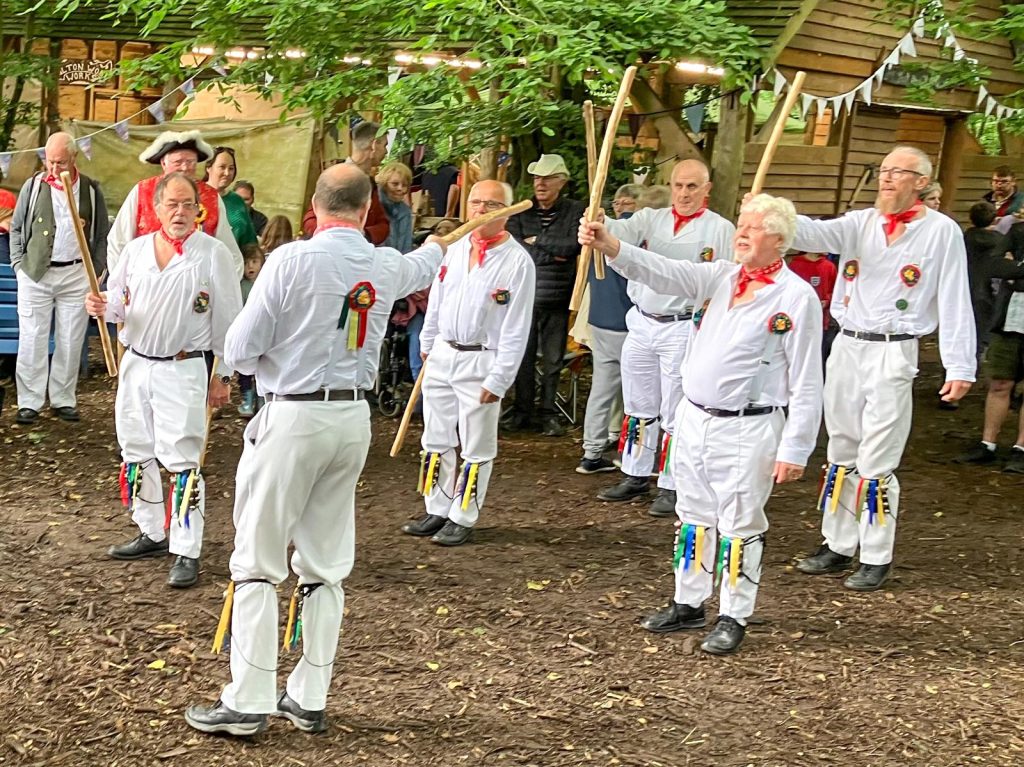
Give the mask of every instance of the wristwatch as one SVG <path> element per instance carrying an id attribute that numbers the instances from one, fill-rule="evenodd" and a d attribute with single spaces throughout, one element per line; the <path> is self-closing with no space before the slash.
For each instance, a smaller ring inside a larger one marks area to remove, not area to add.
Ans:
<path id="1" fill-rule="evenodd" d="M 231 376 L 223 375 L 218 377 L 221 383 L 226 385 L 230 384 L 232 379 Z"/>

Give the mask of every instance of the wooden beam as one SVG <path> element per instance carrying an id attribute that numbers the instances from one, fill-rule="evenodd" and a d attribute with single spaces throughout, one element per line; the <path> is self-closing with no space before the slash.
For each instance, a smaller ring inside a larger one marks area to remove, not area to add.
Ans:
<path id="1" fill-rule="evenodd" d="M 957 200 L 957 195 L 963 168 L 963 161 L 967 148 L 969 135 L 966 116 L 957 116 L 946 121 L 946 133 L 939 164 L 940 170 L 937 180 L 942 187 L 941 210 L 945 212 L 951 212 Z"/>
<path id="2" fill-rule="evenodd" d="M 738 93 L 733 93 L 723 98 L 720 103 L 720 116 L 712 165 L 714 182 L 710 198 L 710 207 L 724 217 L 734 220 L 737 207 L 743 171 L 744 154 L 748 125 L 751 118 L 751 111 L 748 105 L 742 103 Z"/>
<path id="3" fill-rule="evenodd" d="M 649 118 L 658 132 L 660 140 L 659 157 L 663 158 L 675 155 L 678 160 L 690 158 L 706 159 L 701 151 L 691 140 L 676 117 L 681 115 L 681 108 L 669 113 L 654 115 Z M 662 100 L 645 79 L 635 79 L 630 96 L 631 100 L 640 112 L 648 113 L 674 109 Z"/>

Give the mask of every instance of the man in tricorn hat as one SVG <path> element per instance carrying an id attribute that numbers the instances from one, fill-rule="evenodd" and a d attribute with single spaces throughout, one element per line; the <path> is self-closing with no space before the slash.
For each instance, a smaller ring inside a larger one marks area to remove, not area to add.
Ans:
<path id="1" fill-rule="evenodd" d="M 203 139 L 199 131 L 164 131 L 139 156 L 140 161 L 161 166 L 162 173 L 139 182 L 128 194 L 111 228 L 108 239 L 108 268 L 113 271 L 124 247 L 133 239 L 159 230 L 160 226 L 154 203 L 154 191 L 161 177 L 172 172 L 182 172 L 194 179 L 198 163 L 212 159 L 213 150 Z M 196 180 L 199 191 L 199 213 L 196 220 L 197 228 L 223 242 L 231 253 L 239 279 L 244 269 L 241 252 L 233 236 L 224 205 L 216 189 L 205 182 Z"/>

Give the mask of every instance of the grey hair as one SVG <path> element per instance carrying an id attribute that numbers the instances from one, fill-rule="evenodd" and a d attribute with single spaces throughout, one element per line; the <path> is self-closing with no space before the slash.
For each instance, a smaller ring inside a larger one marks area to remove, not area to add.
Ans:
<path id="1" fill-rule="evenodd" d="M 941 195 L 943 190 L 941 185 L 937 182 L 931 182 L 919 192 L 919 198 L 923 200 L 936 191 Z"/>
<path id="2" fill-rule="evenodd" d="M 61 131 L 63 132 L 56 132 L 50 135 L 47 140 L 47 146 L 52 141 L 56 140 L 62 142 L 64 146 L 73 158 L 78 155 L 78 147 L 75 139 L 71 134 Z"/>
<path id="3" fill-rule="evenodd" d="M 792 202 L 786 198 L 773 196 L 762 193 L 755 196 L 741 207 L 741 213 L 762 214 L 764 231 L 769 234 L 779 235 L 782 239 L 780 249 L 783 253 L 790 248 L 796 233 L 796 211 Z"/>
<path id="4" fill-rule="evenodd" d="M 903 145 L 894 148 L 889 154 L 898 153 L 905 153 L 914 156 L 917 161 L 917 171 L 923 176 L 930 178 L 933 171 L 933 166 L 931 160 L 926 152 L 916 147 Z"/>
<path id="5" fill-rule="evenodd" d="M 199 203 L 199 192 L 196 180 L 183 172 L 177 171 L 165 175 L 159 180 L 154 190 L 153 201 L 155 206 L 161 204 L 164 191 L 171 181 L 178 180 L 185 182 L 190 186 L 193 192 L 193 201 Z"/>
<path id="6" fill-rule="evenodd" d="M 614 195 L 614 199 L 625 197 L 635 200 L 637 200 L 644 190 L 643 186 L 639 184 L 624 184 L 617 189 Z"/>

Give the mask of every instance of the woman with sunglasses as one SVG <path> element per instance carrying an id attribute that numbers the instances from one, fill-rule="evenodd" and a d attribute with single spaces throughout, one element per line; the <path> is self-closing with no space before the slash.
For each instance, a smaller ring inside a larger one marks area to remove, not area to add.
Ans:
<path id="1" fill-rule="evenodd" d="M 237 193 L 228 190 L 238 174 L 234 149 L 230 147 L 219 146 L 214 148 L 212 158 L 207 162 L 204 180 L 220 192 L 234 237 L 240 249 L 244 249 L 248 244 L 257 244 L 258 240 L 246 203 Z"/>

